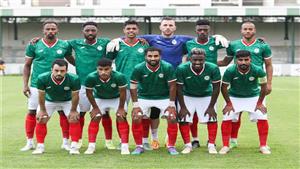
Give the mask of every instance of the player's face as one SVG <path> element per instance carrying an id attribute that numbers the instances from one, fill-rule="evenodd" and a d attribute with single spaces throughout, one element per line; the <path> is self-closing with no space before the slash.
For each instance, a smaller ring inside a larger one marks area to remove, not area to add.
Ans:
<path id="1" fill-rule="evenodd" d="M 92 25 L 86 25 L 83 29 L 82 31 L 85 38 L 86 39 L 90 41 L 92 41 L 96 39 L 98 30 L 96 26 Z"/>
<path id="2" fill-rule="evenodd" d="M 99 75 L 102 80 L 108 80 L 110 78 L 112 70 L 111 66 L 98 66 L 97 69 Z"/>
<path id="3" fill-rule="evenodd" d="M 250 66 L 251 60 L 250 56 L 246 57 L 241 57 L 237 58 L 237 62 L 236 62 L 238 66 L 239 69 L 243 71 L 247 71 L 248 70 Z"/>
<path id="4" fill-rule="evenodd" d="M 158 51 L 148 51 L 146 55 L 146 58 L 145 58 L 148 64 L 152 66 L 153 67 L 157 66 L 159 64 L 160 60 L 160 55 Z"/>
<path id="5" fill-rule="evenodd" d="M 162 35 L 167 36 L 171 36 L 175 33 L 176 29 L 175 22 L 174 20 L 163 20 L 160 25 L 160 28 Z"/>
<path id="6" fill-rule="evenodd" d="M 126 37 L 129 38 L 135 38 L 139 32 L 139 29 L 137 25 L 133 24 L 128 24 L 130 25 L 126 25 L 123 29 L 123 31 Z"/>
<path id="7" fill-rule="evenodd" d="M 193 69 L 198 70 L 202 69 L 203 67 L 204 62 L 205 64 L 205 55 L 203 54 L 193 54 L 191 57 L 190 61 L 191 61 Z"/>
<path id="8" fill-rule="evenodd" d="M 210 29 L 209 25 L 197 25 L 196 28 L 196 30 L 195 30 L 198 37 L 199 38 L 204 40 L 205 38 L 205 41 L 208 37 L 209 33 L 209 29 Z"/>
<path id="9" fill-rule="evenodd" d="M 241 28 L 241 33 L 244 38 L 249 39 L 250 39 L 255 36 L 256 32 L 256 29 L 254 24 L 252 23 L 244 23 Z"/>
<path id="10" fill-rule="evenodd" d="M 53 64 L 52 70 L 52 74 L 54 78 L 58 80 L 62 80 L 65 76 L 66 72 L 67 74 L 67 70 L 66 66 L 60 66 L 56 64 L 54 66 Z"/>
<path id="11" fill-rule="evenodd" d="M 52 23 L 47 23 L 49 24 L 45 24 L 43 28 L 43 33 L 45 37 L 46 38 L 51 40 L 56 38 L 56 36 L 58 32 L 58 28 L 56 24 Z"/>

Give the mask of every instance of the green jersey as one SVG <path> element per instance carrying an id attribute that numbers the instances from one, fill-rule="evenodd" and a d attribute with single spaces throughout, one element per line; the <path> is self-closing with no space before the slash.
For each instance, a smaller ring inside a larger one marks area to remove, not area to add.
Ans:
<path id="1" fill-rule="evenodd" d="M 76 91 L 80 90 L 80 82 L 78 76 L 74 74 L 68 73 L 65 76 L 65 77 L 62 82 L 58 84 L 53 78 L 52 76 L 52 72 L 47 72 L 38 76 L 37 85 L 37 89 L 41 90 L 46 92 L 46 100 L 51 102 L 55 102 L 70 101 L 72 98 L 72 91 Z"/>
<path id="2" fill-rule="evenodd" d="M 127 80 L 128 84 L 128 88 L 129 88 L 130 78 L 134 68 L 137 64 L 142 63 L 145 59 L 145 49 L 146 49 L 150 46 L 146 45 L 142 45 L 142 43 L 138 41 L 137 43 L 131 46 L 122 40 L 120 43 L 120 50 L 113 53 L 110 57 L 110 59 L 114 60 L 115 59 L 116 70 L 124 74 Z"/>
<path id="3" fill-rule="evenodd" d="M 87 89 L 93 89 L 93 94 L 95 98 L 106 99 L 110 99 L 117 98 L 120 96 L 119 89 L 127 86 L 127 82 L 125 77 L 122 73 L 115 71 L 113 71 L 112 70 L 110 79 L 106 81 L 101 80 L 97 71 L 96 71 L 89 74 L 86 80 L 85 85 Z"/>
<path id="4" fill-rule="evenodd" d="M 252 97 L 258 96 L 260 93 L 259 83 L 266 83 L 266 74 L 263 70 L 263 69 L 253 64 L 250 65 L 250 70 L 245 74 L 239 72 L 236 64 L 235 64 L 231 66 L 225 71 L 222 81 L 226 84 L 230 84 L 229 93 L 230 96 L 243 98 Z"/>
<path id="5" fill-rule="evenodd" d="M 155 100 L 156 99 L 165 99 L 169 98 L 169 82 L 176 81 L 176 79 L 174 71 L 172 65 L 164 61 L 160 61 L 160 66 L 154 71 L 152 70 L 148 67 L 146 62 L 143 62 L 137 65 L 136 66 L 133 71 L 131 78 L 131 83 L 138 83 L 138 98 Z"/>
<path id="6" fill-rule="evenodd" d="M 196 73 L 192 68 L 192 64 L 191 62 L 187 62 L 187 63 L 182 64 L 176 69 L 176 73 L 177 83 L 183 85 L 183 94 L 187 96 L 196 97 L 200 97 L 211 96 L 212 94 L 212 83 L 216 83 L 221 81 L 221 78 L 220 71 L 217 65 L 210 63 L 206 62 L 203 66 L 203 68 L 201 72 L 200 73 Z"/>
<path id="7" fill-rule="evenodd" d="M 100 59 L 106 55 L 106 47 L 110 40 L 106 38 L 98 38 L 94 44 L 87 44 L 84 39 L 76 39 L 68 41 L 71 46 L 75 52 L 75 58 L 76 72 L 80 79 L 81 85 L 84 85 L 87 77 L 89 73 L 96 71 L 97 67 L 97 64 Z"/>
<path id="8" fill-rule="evenodd" d="M 37 79 L 39 75 L 46 72 L 51 71 L 51 66 L 55 59 L 63 59 L 64 57 L 71 56 L 72 52 L 70 47 L 68 43 L 65 41 L 58 39 L 56 43 L 52 46 L 50 47 L 45 43 L 43 39 L 39 40 L 36 44 L 32 45 L 31 43 L 26 47 L 26 51 L 25 53 L 26 57 L 32 58 L 33 60 L 32 65 L 31 82 L 30 86 L 33 87 L 37 87 Z"/>
<path id="9" fill-rule="evenodd" d="M 218 49 L 225 48 L 220 44 L 221 45 L 216 45 L 215 42 L 215 38 L 211 36 L 210 35 L 208 41 L 204 44 L 197 42 L 197 38 L 190 40 L 186 42 L 185 47 L 188 53 L 188 58 L 190 58 L 192 49 L 195 48 L 200 48 L 205 50 L 206 54 L 205 61 L 208 62 L 212 63 L 217 65 Z"/>
<path id="10" fill-rule="evenodd" d="M 252 44 L 248 45 L 244 43 L 242 39 L 238 39 L 240 40 L 237 40 L 230 42 L 229 47 L 226 49 L 227 55 L 235 58 L 236 54 L 237 51 L 242 50 L 248 50 L 251 54 L 251 62 L 257 66 L 263 68 L 264 60 L 264 59 L 272 57 L 271 56 L 271 49 L 269 45 L 267 43 L 259 41 L 257 38 Z"/>

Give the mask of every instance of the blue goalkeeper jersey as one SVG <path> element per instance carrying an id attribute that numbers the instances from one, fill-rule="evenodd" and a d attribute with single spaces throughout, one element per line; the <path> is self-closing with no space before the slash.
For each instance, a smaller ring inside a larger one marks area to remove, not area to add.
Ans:
<path id="1" fill-rule="evenodd" d="M 158 48 L 162 50 L 162 55 L 161 53 L 162 60 L 163 60 L 169 63 L 176 69 L 176 68 L 182 61 L 182 56 L 187 53 L 187 52 L 184 47 L 185 43 L 194 38 L 191 36 L 179 35 L 175 35 L 170 38 L 165 38 L 161 35 L 142 35 L 138 37 L 140 37 L 146 39 L 150 46 L 152 46 Z"/>

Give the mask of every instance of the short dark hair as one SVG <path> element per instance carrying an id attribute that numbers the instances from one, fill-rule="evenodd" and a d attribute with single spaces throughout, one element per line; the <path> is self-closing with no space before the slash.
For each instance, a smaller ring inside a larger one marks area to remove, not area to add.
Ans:
<path id="1" fill-rule="evenodd" d="M 45 20 L 47 21 L 43 22 L 43 27 L 47 24 L 55 24 L 58 28 L 58 23 L 56 21 L 52 20 Z"/>
<path id="2" fill-rule="evenodd" d="M 245 57 L 247 57 L 251 55 L 251 53 L 247 50 L 239 50 L 238 52 L 237 50 L 236 57 L 236 58 Z"/>
<path id="3" fill-rule="evenodd" d="M 196 25 L 208 25 L 209 27 L 210 23 L 208 20 L 204 19 L 200 19 L 196 21 Z"/>
<path id="4" fill-rule="evenodd" d="M 57 59 L 52 63 L 52 67 L 53 69 L 54 65 L 59 65 L 60 67 L 65 66 L 66 66 L 66 69 L 68 69 L 68 62 L 63 59 Z"/>
<path id="5" fill-rule="evenodd" d="M 145 50 L 145 54 L 146 56 L 148 52 L 156 51 L 160 52 L 158 53 L 161 54 L 161 49 L 154 47 L 150 47 Z"/>
<path id="6" fill-rule="evenodd" d="M 111 67 L 112 65 L 112 60 L 111 60 L 107 58 L 101 58 L 98 62 L 98 66 L 104 67 L 109 66 Z"/>
<path id="7" fill-rule="evenodd" d="M 171 20 L 175 21 L 175 19 L 171 17 L 167 16 L 165 17 L 163 17 L 161 21 L 161 22 L 165 20 Z"/>
<path id="8" fill-rule="evenodd" d="M 88 25 L 96 26 L 94 27 L 98 28 L 97 23 L 92 21 L 89 21 L 82 24 L 82 29 L 86 28 L 84 27 Z"/>
<path id="9" fill-rule="evenodd" d="M 204 49 L 200 48 L 193 48 L 191 51 L 191 57 L 193 54 L 202 55 L 206 56 L 206 53 Z"/>
<path id="10" fill-rule="evenodd" d="M 135 25 L 139 27 L 139 25 L 137 21 L 133 20 L 130 19 L 130 20 L 125 21 L 123 25 L 123 27 L 126 27 L 128 25 Z"/>

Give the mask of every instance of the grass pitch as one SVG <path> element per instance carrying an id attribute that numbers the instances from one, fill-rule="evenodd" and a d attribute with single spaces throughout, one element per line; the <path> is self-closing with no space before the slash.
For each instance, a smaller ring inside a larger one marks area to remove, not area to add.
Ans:
<path id="1" fill-rule="evenodd" d="M 25 144 L 24 121 L 26 111 L 26 99 L 22 93 L 22 77 L 18 76 L 0 76 L 0 120 L 1 133 L 0 138 L 1 162 L 0 164 L 1 168 L 103 168 L 299 168 L 299 145 L 300 141 L 299 137 L 300 121 L 299 117 L 300 109 L 299 105 L 300 77 L 275 77 L 273 81 L 273 90 L 271 95 L 267 99 L 269 123 L 270 126 L 268 144 L 272 151 L 272 155 L 263 155 L 258 152 L 258 146 L 259 144 L 256 124 L 249 122 L 247 112 L 242 115 L 242 125 L 239 134 L 239 147 L 233 150 L 227 155 L 209 155 L 205 146 L 207 138 L 207 131 L 205 125 L 199 125 L 199 134 L 201 147 L 195 150 L 190 154 L 186 155 L 170 156 L 164 147 L 157 151 L 148 151 L 139 156 L 128 155 L 126 156 L 121 156 L 119 150 L 106 150 L 104 147 L 104 135 L 102 125 L 100 128 L 97 141 L 97 147 L 96 154 L 92 155 L 84 155 L 83 153 L 87 147 L 87 128 L 90 118 L 86 114 L 86 121 L 84 131 L 84 144 L 81 150 L 81 154 L 77 156 L 70 156 L 67 152 L 60 149 L 62 139 L 59 123 L 58 114 L 54 114 L 48 125 L 48 133 L 45 141 L 46 151 L 42 156 L 35 156 L 31 155 L 31 151 L 27 152 L 20 152 L 19 149 Z M 159 136 L 161 144 L 163 144 L 166 131 L 166 123 L 162 119 L 159 131 Z M 222 116 L 219 107 L 219 126 L 217 140 L 217 149 L 221 149 L 221 138 L 220 123 Z M 177 147 L 178 151 L 181 151 L 183 144 L 180 134 L 178 132 Z M 114 142 L 117 146 L 118 140 L 114 122 L 113 124 L 113 136 Z M 130 149 L 133 150 L 134 146 L 134 141 L 130 130 Z M 223 103 L 221 98 L 218 106 Z"/>

